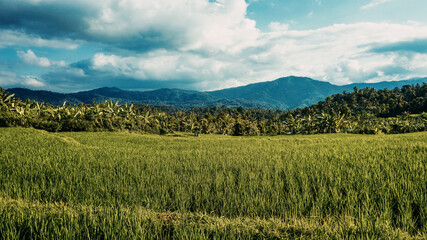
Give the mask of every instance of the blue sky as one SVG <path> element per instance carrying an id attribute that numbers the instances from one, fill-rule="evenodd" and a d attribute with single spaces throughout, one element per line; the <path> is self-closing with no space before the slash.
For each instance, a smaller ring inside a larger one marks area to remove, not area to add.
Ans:
<path id="1" fill-rule="evenodd" d="M 62 92 L 71 92 L 109 86 L 137 90 L 146 90 L 166 87 L 201 90 L 212 90 L 271 80 L 288 75 L 305 76 L 339 85 L 360 82 L 392 81 L 427 76 L 427 18 L 424 13 L 427 8 L 427 0 L 287 0 L 147 0 L 0 0 L 0 86 L 4 88 L 23 87 L 34 89 L 45 89 Z"/>

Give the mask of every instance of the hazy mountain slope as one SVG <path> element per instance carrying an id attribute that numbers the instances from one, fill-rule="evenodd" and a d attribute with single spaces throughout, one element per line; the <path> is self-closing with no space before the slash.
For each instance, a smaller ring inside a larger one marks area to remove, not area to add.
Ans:
<path id="1" fill-rule="evenodd" d="M 35 91 L 27 89 L 19 88 L 8 89 L 9 92 L 14 93 L 16 97 L 24 100 L 27 98 L 56 105 L 60 105 L 65 101 L 70 104 L 101 102 L 109 99 L 123 103 L 135 103 L 155 105 L 167 105 L 187 109 L 194 107 L 224 106 L 231 107 L 260 108 L 280 109 L 285 110 L 308 106 L 316 103 L 333 94 L 340 93 L 344 91 L 352 92 L 354 87 L 360 88 L 371 87 L 378 89 L 400 87 L 404 85 L 427 82 L 427 78 L 414 79 L 402 81 L 371 83 L 364 83 L 339 86 L 328 83 L 307 78 L 290 76 L 272 81 L 252 84 L 239 87 L 207 92 L 202 92 L 177 89 L 161 89 L 143 92 L 122 90 L 118 88 L 114 88 L 106 87 L 82 92 L 65 94 L 46 91 Z"/>
<path id="2" fill-rule="evenodd" d="M 287 109 L 291 109 L 308 106 L 318 102 L 333 94 L 340 93 L 344 91 L 352 92 L 354 87 L 361 88 L 368 87 L 378 89 L 401 87 L 404 85 L 421 84 L 423 82 L 427 82 L 427 78 L 421 78 L 408 80 L 388 82 L 351 84 L 341 86 L 335 85 L 325 82 L 319 81 L 304 77 L 299 77 L 291 76 L 289 77 L 281 78 L 274 81 L 251 84 L 246 86 L 232 88 L 209 92 L 214 97 L 218 99 L 243 99 L 251 101 L 255 100 L 260 102 L 264 102 L 274 106 L 274 108 Z"/>
<path id="3" fill-rule="evenodd" d="M 292 77 L 281 78 L 274 81 L 258 83 L 240 87 L 233 88 L 210 92 L 209 93 L 216 98 L 221 99 L 238 99 L 255 100 L 268 103 L 276 106 L 281 109 L 290 109 L 307 106 L 317 102 L 332 94 L 342 91 L 340 87 L 326 82 L 317 81 L 309 78 L 290 76 Z"/>
<path id="4" fill-rule="evenodd" d="M 221 106 L 234 107 L 257 108 L 275 108 L 275 106 L 264 102 L 254 101 L 250 101 L 243 99 L 214 99 L 210 94 L 203 92 L 175 89 L 161 89 L 143 92 L 122 90 L 118 88 L 113 88 L 106 87 L 92 90 L 66 94 L 47 91 L 37 91 L 21 88 L 16 88 L 8 89 L 7 91 L 16 94 L 14 96 L 23 100 L 30 99 L 42 102 L 46 102 L 53 105 L 60 105 L 66 102 L 70 104 L 101 102 L 107 100 L 118 101 L 121 103 L 133 103 L 155 105 L 167 105 L 185 109 L 188 109 L 194 107 L 204 107 Z"/>
<path id="5" fill-rule="evenodd" d="M 65 101 L 70 104 L 78 104 L 82 102 L 78 99 L 73 97 L 68 94 L 58 93 L 49 91 L 39 90 L 32 90 L 24 88 L 13 88 L 11 89 L 7 89 L 8 92 L 13 93 L 16 95 L 14 96 L 24 101 L 27 99 L 29 99 L 41 102 L 46 102 L 53 105 L 61 105 Z"/>
<path id="6" fill-rule="evenodd" d="M 359 83 L 346 85 L 342 86 L 343 90 L 349 91 L 353 91 L 353 88 L 356 87 L 359 89 L 366 88 L 366 87 L 378 89 L 385 89 L 385 88 L 389 89 L 400 88 L 405 85 L 411 85 L 422 84 L 423 82 L 427 82 L 427 78 L 416 78 L 412 79 L 399 81 L 387 81 L 375 83 Z"/>
<path id="7" fill-rule="evenodd" d="M 88 102 L 99 101 L 98 97 L 95 97 L 92 101 L 91 97 L 98 96 L 102 96 L 102 101 L 105 99 L 114 99 L 118 100 L 122 102 L 140 103 L 145 102 L 155 102 L 159 103 L 170 102 L 174 102 L 178 103 L 192 101 L 206 101 L 210 99 L 209 95 L 201 92 L 185 90 L 177 89 L 161 89 L 150 91 L 141 92 L 137 91 L 130 91 L 122 90 L 118 88 L 110 88 L 106 87 L 87 91 L 69 94 L 71 97 L 79 99 L 83 102 Z"/>

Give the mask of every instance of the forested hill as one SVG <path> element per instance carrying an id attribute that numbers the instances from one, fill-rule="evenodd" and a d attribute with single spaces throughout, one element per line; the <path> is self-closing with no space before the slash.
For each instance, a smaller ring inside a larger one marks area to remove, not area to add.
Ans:
<path id="1" fill-rule="evenodd" d="M 333 94 L 340 93 L 344 91 L 351 92 L 355 87 L 358 88 L 389 89 L 400 88 L 405 85 L 411 85 L 422 84 L 423 82 L 427 82 L 427 78 L 421 78 L 406 80 L 389 82 L 369 83 L 359 83 L 339 86 L 305 77 L 288 76 L 290 77 L 280 78 L 274 81 L 257 83 L 245 86 L 210 92 L 209 93 L 216 98 L 235 99 L 243 99 L 251 101 L 255 101 L 264 102 L 274 106 L 272 109 L 279 109 L 283 110 L 301 108 L 314 104 Z"/>
<path id="2" fill-rule="evenodd" d="M 406 113 L 418 114 L 423 112 L 427 112 L 427 83 L 423 83 L 422 85 L 418 84 L 414 85 L 405 85 L 400 88 L 375 90 L 374 88 L 367 88 L 359 89 L 355 87 L 352 92 L 344 92 L 340 94 L 335 94 L 316 104 L 304 109 L 304 111 L 311 112 L 329 112 L 339 110 L 343 113 L 357 115 L 363 113 L 369 113 L 379 117 L 388 117 L 400 115 Z"/>
<path id="3" fill-rule="evenodd" d="M 376 90 L 372 88 L 356 89 L 351 93 L 335 94 L 323 101 L 308 107 L 285 111 L 281 110 L 229 108 L 223 106 L 195 108 L 186 111 L 166 112 L 147 105 L 141 106 L 114 103 L 110 100 L 99 104 L 81 104 L 77 106 L 65 105 L 57 107 L 29 100 L 23 102 L 0 88 L 0 127 L 8 127 L 12 126 L 31 127 L 52 131 L 117 131 L 126 130 L 165 134 L 177 131 L 182 132 L 199 132 L 203 134 L 252 135 L 269 135 L 302 133 L 304 134 L 346 132 L 350 133 L 402 133 L 422 131 L 427 131 L 427 82 L 422 85 L 405 85 L 401 89 L 381 90 Z"/>
<path id="4" fill-rule="evenodd" d="M 290 76 L 273 81 L 257 83 L 239 87 L 207 92 L 202 92 L 178 89 L 161 89 L 143 92 L 122 90 L 118 88 L 105 87 L 88 91 L 73 93 L 58 93 L 46 91 L 37 91 L 21 88 L 6 89 L 9 93 L 14 93 L 16 97 L 24 100 L 28 98 L 34 100 L 41 102 L 45 102 L 54 105 L 62 105 L 65 101 L 71 105 L 83 103 L 89 104 L 94 102 L 100 103 L 106 100 L 118 101 L 121 103 L 134 103 L 154 105 L 164 105 L 171 106 L 183 109 L 190 109 L 194 107 L 209 107 L 220 106 L 233 107 L 275 109 L 285 110 L 305 107 L 316 103 L 333 94 L 340 93 L 344 91 L 352 91 L 354 87 L 360 88 L 371 87 L 377 89 L 381 89 L 386 88 L 391 89 L 405 85 L 420 84 L 427 81 L 427 78 L 390 82 L 354 84 L 340 86 L 307 78 Z"/>
<path id="5" fill-rule="evenodd" d="M 342 91 L 342 87 L 325 82 L 315 80 L 303 77 L 292 77 L 281 78 L 274 81 L 251 84 L 246 86 L 239 87 L 210 92 L 209 93 L 216 98 L 223 99 L 245 99 L 251 101 L 257 101 L 269 103 L 271 105 L 276 106 L 274 108 L 285 110 L 300 107 L 308 106 L 322 100 L 331 95 Z"/>

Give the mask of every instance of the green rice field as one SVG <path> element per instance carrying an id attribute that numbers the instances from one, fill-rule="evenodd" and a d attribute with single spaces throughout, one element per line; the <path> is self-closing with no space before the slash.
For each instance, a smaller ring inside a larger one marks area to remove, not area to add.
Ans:
<path id="1" fill-rule="evenodd" d="M 51 133 L 39 130 L 20 128 L 0 128 L 0 239 L 427 239 L 427 132 L 395 135 L 364 135 L 336 134 L 248 137 L 235 137 L 219 135 L 203 135 L 196 137 L 186 133 L 169 134 L 165 136 L 140 134 L 131 132 L 71 132 Z"/>

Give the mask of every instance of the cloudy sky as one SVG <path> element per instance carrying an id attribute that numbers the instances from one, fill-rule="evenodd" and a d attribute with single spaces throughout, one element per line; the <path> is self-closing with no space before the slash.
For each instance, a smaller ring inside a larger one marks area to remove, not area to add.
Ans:
<path id="1" fill-rule="evenodd" d="M 427 1 L 421 0 L 205 0 L 0 0 L 0 86 L 4 88 L 21 87 L 67 92 L 71 92 L 107 86 L 115 86 L 123 89 L 146 90 L 166 87 L 201 90 L 212 90 L 271 80 L 288 75 L 305 76 L 339 85 L 357 82 L 371 82 L 399 80 L 427 76 Z"/>

